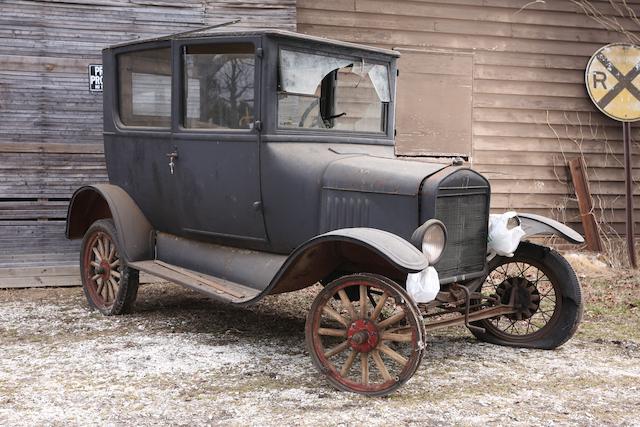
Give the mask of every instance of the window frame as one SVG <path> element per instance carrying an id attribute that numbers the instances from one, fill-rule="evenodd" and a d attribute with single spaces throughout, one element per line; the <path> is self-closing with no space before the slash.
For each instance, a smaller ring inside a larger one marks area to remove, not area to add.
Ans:
<path id="1" fill-rule="evenodd" d="M 167 132 L 172 130 L 174 103 L 174 79 L 175 73 L 174 67 L 173 52 L 171 42 L 167 40 L 150 43 L 135 44 L 114 49 L 113 53 L 114 69 L 114 77 L 115 87 L 112 92 L 113 98 L 113 121 L 116 128 L 120 131 L 148 131 L 157 132 L 155 131 Z M 170 93 L 170 107 L 169 126 L 150 126 L 128 125 L 123 122 L 121 116 L 121 102 L 120 59 L 120 55 L 129 54 L 153 50 L 165 49 L 168 48 L 170 53 L 171 82 Z"/>
<path id="2" fill-rule="evenodd" d="M 394 127 L 393 121 L 395 106 L 395 75 L 396 69 L 390 60 L 366 51 L 353 52 L 353 51 L 344 52 L 340 49 L 329 50 L 324 46 L 314 50 L 315 45 L 303 46 L 288 42 L 280 42 L 276 44 L 275 75 L 276 79 L 275 104 L 273 108 L 274 114 L 274 130 L 276 134 L 285 135 L 316 135 L 326 137 L 358 137 L 382 139 L 393 139 Z M 384 129 L 380 131 L 358 131 L 315 128 L 306 128 L 284 127 L 279 126 L 279 116 L 278 101 L 279 93 L 277 84 L 279 79 L 280 53 L 283 49 L 301 53 L 305 53 L 343 58 L 350 60 L 363 58 L 373 64 L 386 66 L 389 81 L 390 99 L 381 119 L 384 123 Z"/>
<path id="3" fill-rule="evenodd" d="M 261 120 L 261 89 L 262 65 L 260 51 L 261 53 L 261 38 L 249 36 L 239 37 L 226 37 L 206 38 L 183 40 L 174 40 L 174 69 L 177 70 L 174 74 L 174 105 L 176 109 L 173 119 L 173 129 L 179 133 L 192 134 L 230 134 L 234 135 L 255 133 L 255 128 L 237 129 L 215 128 L 192 128 L 186 127 L 184 122 L 186 110 L 184 83 L 186 78 L 184 64 L 184 54 L 186 47 L 191 46 L 216 45 L 253 44 L 254 48 L 254 102 L 253 109 L 254 123 Z"/>

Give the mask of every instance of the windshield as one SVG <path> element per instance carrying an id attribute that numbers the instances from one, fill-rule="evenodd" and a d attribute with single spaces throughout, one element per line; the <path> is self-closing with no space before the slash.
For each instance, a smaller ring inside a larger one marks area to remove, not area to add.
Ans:
<path id="1" fill-rule="evenodd" d="M 385 132 L 390 98 L 388 71 L 387 65 L 370 63 L 361 58 L 348 59 L 288 50 L 280 50 L 278 101 L 278 127 L 285 128 L 327 129 L 360 132 Z"/>

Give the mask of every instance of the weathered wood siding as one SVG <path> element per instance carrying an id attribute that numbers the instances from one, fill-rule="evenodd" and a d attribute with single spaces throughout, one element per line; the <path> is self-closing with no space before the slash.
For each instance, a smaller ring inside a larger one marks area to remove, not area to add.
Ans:
<path id="1" fill-rule="evenodd" d="M 88 64 L 101 63 L 101 50 L 109 45 L 138 38 L 145 38 L 183 31 L 230 20 L 238 17 L 244 19 L 240 26 L 295 29 L 295 0 L 85 0 L 61 1 L 1 0 L 0 5 L 0 285 L 20 282 L 11 268 L 24 266 L 23 275 L 44 277 L 48 267 L 76 265 L 78 243 L 64 240 L 64 221 L 69 198 L 74 190 L 83 184 L 107 181 L 102 145 L 102 94 L 91 94 L 88 89 Z M 52 279 L 46 283 L 57 284 L 65 279 Z M 62 270 L 58 268 L 53 276 L 60 276 Z M 3 275 L 12 279 L 2 280 Z"/>
<path id="2" fill-rule="evenodd" d="M 622 158 L 621 125 L 597 111 L 589 99 L 584 86 L 584 69 L 590 56 L 604 44 L 629 40 L 625 35 L 606 29 L 574 2 L 562 0 L 535 2 L 527 0 L 420 0 L 416 1 L 340 0 L 330 1 L 298 0 L 298 31 L 311 34 L 391 48 L 464 53 L 473 55 L 472 114 L 461 114 L 462 128 L 471 120 L 472 166 L 490 178 L 493 190 L 492 207 L 497 211 L 512 209 L 548 215 L 569 222 L 580 230 L 580 218 L 566 168 L 567 160 L 583 154 L 586 162 L 598 218 L 605 220 L 604 231 L 624 233 L 624 194 Z M 604 19 L 631 30 L 640 30 L 638 24 L 631 19 L 622 17 L 620 12 L 629 15 L 620 2 L 617 11 L 609 1 L 589 1 L 591 5 L 604 13 Z M 627 5 L 640 17 L 639 1 L 626 1 Z M 410 146 L 410 153 L 415 155 L 421 139 L 415 139 Z M 404 73 L 414 74 L 422 71 L 403 69 L 401 61 L 400 80 Z M 634 168 L 640 167 L 640 157 L 634 157 Z M 636 206 L 640 208 L 640 194 L 636 189 Z M 439 105 L 443 103 L 441 95 L 432 101 Z M 636 168 L 633 178 L 638 179 L 640 174 Z M 431 150 L 422 142 L 425 154 Z M 429 93 L 416 94 L 429 99 Z M 636 129 L 633 133 L 637 141 L 639 134 Z"/>

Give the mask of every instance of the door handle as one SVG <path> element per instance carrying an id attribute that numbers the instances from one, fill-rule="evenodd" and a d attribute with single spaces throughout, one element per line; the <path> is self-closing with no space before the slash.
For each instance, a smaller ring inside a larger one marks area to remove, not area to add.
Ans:
<path id="1" fill-rule="evenodd" d="M 170 172 L 173 176 L 174 173 L 175 161 L 178 157 L 178 151 L 176 147 L 173 148 L 175 149 L 171 152 L 166 154 L 166 155 L 169 159 L 169 164 Z"/>

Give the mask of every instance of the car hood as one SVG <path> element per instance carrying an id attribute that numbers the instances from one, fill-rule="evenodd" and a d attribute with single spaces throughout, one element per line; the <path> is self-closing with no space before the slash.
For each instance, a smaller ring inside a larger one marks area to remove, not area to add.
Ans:
<path id="1" fill-rule="evenodd" d="M 443 164 L 404 160 L 396 158 L 375 157 L 367 155 L 357 155 L 336 160 L 329 164 L 325 171 L 322 184 L 324 189 L 403 195 L 418 196 L 422 180 L 450 165 Z"/>

